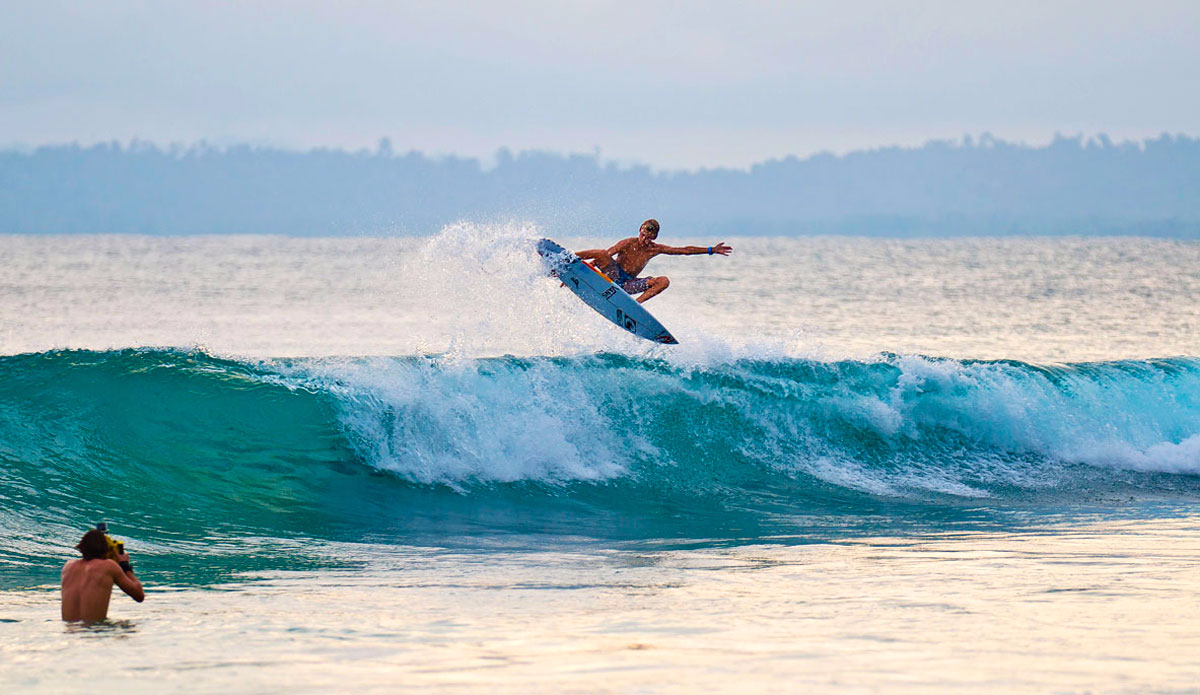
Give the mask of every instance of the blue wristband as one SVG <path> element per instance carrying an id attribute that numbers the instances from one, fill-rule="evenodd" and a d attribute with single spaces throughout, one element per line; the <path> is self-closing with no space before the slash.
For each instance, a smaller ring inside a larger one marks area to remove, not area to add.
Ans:
<path id="1" fill-rule="evenodd" d="M 709 246 L 711 247 L 708 247 L 708 255 L 713 255 L 713 247 Z"/>

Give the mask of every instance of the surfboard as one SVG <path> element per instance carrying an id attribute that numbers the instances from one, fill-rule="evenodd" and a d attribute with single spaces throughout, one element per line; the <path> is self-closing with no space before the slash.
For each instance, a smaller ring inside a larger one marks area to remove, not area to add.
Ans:
<path id="1" fill-rule="evenodd" d="M 550 275 L 557 278 L 590 307 L 614 324 L 639 337 L 655 342 L 667 344 L 678 344 L 677 340 L 640 304 L 622 288 L 593 266 L 550 239 L 540 239 L 535 246 Z"/>

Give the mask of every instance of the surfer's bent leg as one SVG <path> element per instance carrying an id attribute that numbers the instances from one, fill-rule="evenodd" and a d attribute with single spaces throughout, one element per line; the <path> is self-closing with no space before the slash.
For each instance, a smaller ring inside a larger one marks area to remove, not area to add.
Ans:
<path id="1" fill-rule="evenodd" d="M 667 289 L 670 283 L 669 278 L 662 276 L 654 277 L 648 279 L 647 289 L 635 300 L 639 303 L 643 303 Z"/>

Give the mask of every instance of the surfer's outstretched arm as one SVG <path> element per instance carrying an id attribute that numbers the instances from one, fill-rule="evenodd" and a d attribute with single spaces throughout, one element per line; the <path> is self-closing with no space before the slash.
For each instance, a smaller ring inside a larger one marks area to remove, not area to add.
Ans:
<path id="1" fill-rule="evenodd" d="M 726 256 L 732 251 L 732 247 L 728 246 L 724 242 L 720 242 L 714 246 L 706 247 L 695 246 L 673 247 L 660 244 L 657 244 L 655 249 L 659 254 L 668 255 L 714 255 L 714 254 Z"/>

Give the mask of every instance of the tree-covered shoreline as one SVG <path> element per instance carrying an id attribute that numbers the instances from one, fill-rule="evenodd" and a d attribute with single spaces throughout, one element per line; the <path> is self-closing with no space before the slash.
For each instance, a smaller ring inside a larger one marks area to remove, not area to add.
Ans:
<path id="1" fill-rule="evenodd" d="M 840 155 L 824 154 L 770 160 L 743 170 L 656 171 L 646 166 L 619 166 L 594 155 L 499 151 L 492 167 L 472 158 L 394 152 L 386 139 L 373 151 L 312 150 L 304 152 L 245 145 L 218 147 L 206 144 L 162 147 L 143 142 L 55 145 L 0 151 L 0 234 L 132 233 L 155 235 L 243 233 L 307 236 L 429 234 L 454 221 L 528 220 L 558 234 L 605 234 L 632 229 L 645 217 L 659 217 L 670 232 L 769 235 L 846 234 L 891 237 L 1002 235 L 1100 235 L 1123 234 L 1200 238 L 1200 138 L 1167 135 L 1138 142 L 1114 143 L 1107 138 L 1060 137 L 1040 148 L 983 137 L 932 142 L 916 148 L 889 147 Z"/>

